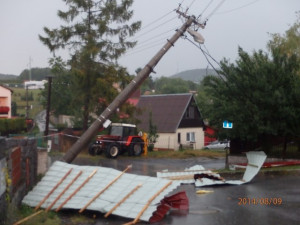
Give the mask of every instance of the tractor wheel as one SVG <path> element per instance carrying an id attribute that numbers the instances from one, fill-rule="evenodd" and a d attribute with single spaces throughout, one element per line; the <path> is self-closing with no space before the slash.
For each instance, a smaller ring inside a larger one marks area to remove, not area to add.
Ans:
<path id="1" fill-rule="evenodd" d="M 95 156 L 93 155 L 97 155 L 101 153 L 101 151 L 100 147 L 96 144 L 91 144 L 89 147 L 88 151 L 90 155 Z"/>
<path id="2" fill-rule="evenodd" d="M 106 156 L 109 158 L 115 158 L 119 155 L 120 151 L 120 147 L 119 144 L 115 143 L 111 143 L 110 146 L 109 144 L 106 150 Z"/>
<path id="3" fill-rule="evenodd" d="M 140 139 L 133 139 L 131 145 L 130 143 L 129 151 L 129 155 L 134 156 L 140 156 L 142 154 L 144 145 L 143 141 Z"/>

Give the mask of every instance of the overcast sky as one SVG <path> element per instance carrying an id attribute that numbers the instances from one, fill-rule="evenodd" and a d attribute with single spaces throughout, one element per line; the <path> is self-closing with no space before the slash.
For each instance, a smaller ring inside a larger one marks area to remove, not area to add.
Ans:
<path id="1" fill-rule="evenodd" d="M 223 58 L 227 58 L 234 62 L 237 56 L 238 45 L 250 53 L 254 50 L 262 49 L 266 51 L 266 45 L 270 37 L 269 33 L 284 33 L 296 20 L 296 11 L 300 11 L 300 0 L 227 0 L 215 11 L 216 7 L 224 0 L 135 0 L 133 7 L 135 15 L 134 19 L 141 20 L 145 27 L 136 36 L 134 40 L 138 40 L 139 44 L 120 59 L 120 64 L 128 68 L 129 72 L 133 73 L 139 67 L 143 68 L 156 53 L 175 32 L 176 28 L 180 27 L 184 21 L 178 18 L 173 10 L 181 3 L 182 9 L 186 10 L 189 15 L 201 16 L 202 21 L 208 17 L 205 29 L 198 29 L 205 39 L 205 46 L 212 57 L 219 61 Z M 57 10 L 65 7 L 63 0 L 0 0 L 0 28 L 1 32 L 0 39 L 0 73 L 19 75 L 24 69 L 29 68 L 29 62 L 31 57 L 31 67 L 48 67 L 48 61 L 51 55 L 47 47 L 39 41 L 38 34 L 43 34 L 43 27 L 56 28 L 63 23 L 57 18 Z M 153 77 L 168 76 L 186 70 L 201 68 L 206 68 L 208 64 L 201 51 L 187 40 L 182 38 L 176 42 L 175 46 L 167 53 L 155 68 L 156 73 Z M 66 58 L 66 53 L 60 52 Z"/>

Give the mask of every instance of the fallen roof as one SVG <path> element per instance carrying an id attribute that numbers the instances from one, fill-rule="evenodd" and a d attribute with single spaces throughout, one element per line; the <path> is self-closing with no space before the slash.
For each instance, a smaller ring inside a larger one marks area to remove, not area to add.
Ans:
<path id="1" fill-rule="evenodd" d="M 195 186 L 198 187 L 214 185 L 225 185 L 223 184 L 240 185 L 249 182 L 254 178 L 261 168 L 267 156 L 264 152 L 260 151 L 252 151 L 246 153 L 248 161 L 245 172 L 242 179 L 238 180 L 227 180 L 223 179 L 220 175 L 209 170 L 205 170 L 202 166 L 196 166 L 188 168 L 183 171 L 179 172 L 169 172 L 167 171 L 157 172 L 157 177 L 178 181 L 182 183 L 195 183 Z"/>
<path id="2" fill-rule="evenodd" d="M 23 203 L 33 207 L 41 207 L 46 209 L 81 209 L 81 211 L 85 209 L 98 211 L 107 213 L 117 205 L 119 206 L 111 213 L 116 215 L 128 218 L 136 218 L 140 216 L 138 220 L 149 221 L 157 209 L 158 206 L 171 191 L 177 188 L 181 184 L 178 182 L 171 182 L 167 180 L 153 177 L 130 174 L 109 168 L 89 166 L 78 166 L 57 161 L 53 164 L 40 182 L 23 198 Z M 141 209 L 145 209 L 144 212 L 141 213 Z M 120 202 L 121 200 L 124 200 L 121 205 Z"/>
<path id="3" fill-rule="evenodd" d="M 205 170 L 205 168 L 201 165 L 195 165 L 195 166 L 188 168 L 187 168 L 183 171 L 168 171 L 167 169 L 160 172 L 157 172 L 157 176 L 158 178 L 162 178 L 170 180 L 175 180 L 180 181 L 181 184 L 186 184 L 195 183 L 194 176 L 196 174 L 202 173 L 209 174 L 214 173 L 210 170 Z"/>

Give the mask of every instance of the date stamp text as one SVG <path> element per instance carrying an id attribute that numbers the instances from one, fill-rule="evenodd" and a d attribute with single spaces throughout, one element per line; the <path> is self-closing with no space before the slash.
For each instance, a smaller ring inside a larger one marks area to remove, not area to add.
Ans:
<path id="1" fill-rule="evenodd" d="M 276 198 L 265 197 L 267 198 L 253 198 L 246 197 L 242 198 L 238 198 L 238 205 L 270 205 L 281 205 L 283 203 L 282 198 L 278 197 L 279 198 L 274 197 Z"/>

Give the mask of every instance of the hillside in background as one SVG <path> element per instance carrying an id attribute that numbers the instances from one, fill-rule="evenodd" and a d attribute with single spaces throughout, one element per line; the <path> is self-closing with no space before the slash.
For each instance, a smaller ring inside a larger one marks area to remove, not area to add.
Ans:
<path id="1" fill-rule="evenodd" d="M 192 69 L 194 70 L 189 70 L 178 73 L 171 76 L 169 77 L 174 78 L 180 78 L 184 80 L 196 82 L 194 83 L 200 83 L 205 76 L 208 75 L 217 75 L 217 73 L 212 69 Z"/>
<path id="2" fill-rule="evenodd" d="M 28 69 L 23 70 L 20 75 L 15 75 L 1 74 L 0 72 L 0 80 L 4 81 L 7 80 L 18 80 L 21 82 L 29 80 L 35 80 L 39 81 L 47 79 L 47 76 L 52 75 L 51 69 L 49 68 L 32 68 L 30 72 Z"/>
<path id="3" fill-rule="evenodd" d="M 4 74 L 0 74 L 0 80 L 11 80 L 16 79 L 19 77 L 16 75 Z"/>

